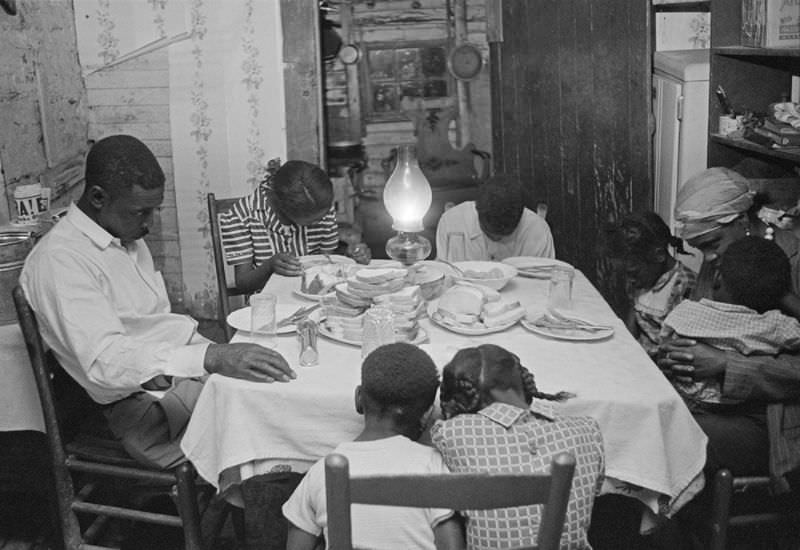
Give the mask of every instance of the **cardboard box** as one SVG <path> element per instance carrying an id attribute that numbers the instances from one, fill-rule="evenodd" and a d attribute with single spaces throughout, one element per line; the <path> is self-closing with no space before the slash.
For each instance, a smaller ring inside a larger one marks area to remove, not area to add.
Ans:
<path id="1" fill-rule="evenodd" d="M 800 0 L 742 0 L 742 46 L 769 48 L 800 48 Z"/>

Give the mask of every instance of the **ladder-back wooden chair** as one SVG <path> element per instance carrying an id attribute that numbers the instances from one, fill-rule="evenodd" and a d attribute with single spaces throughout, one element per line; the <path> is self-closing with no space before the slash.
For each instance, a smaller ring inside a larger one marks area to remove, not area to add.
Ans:
<path id="1" fill-rule="evenodd" d="M 325 458 L 326 494 L 328 521 L 328 550 L 352 550 L 351 503 L 363 504 L 431 508 L 447 508 L 457 510 L 482 510 L 538 504 L 544 504 L 536 541 L 538 550 L 558 550 L 563 528 L 575 466 L 575 459 L 571 454 L 561 453 L 553 459 L 550 473 L 481 473 L 413 474 L 359 477 L 350 477 L 348 459 L 340 454 L 330 454 Z"/>
<path id="2" fill-rule="evenodd" d="M 729 530 L 757 526 L 786 527 L 800 524 L 800 498 L 795 494 L 772 496 L 770 491 L 771 479 L 767 476 L 734 477 L 729 469 L 720 469 L 714 476 L 713 485 L 709 550 L 726 550 Z M 738 510 L 735 504 L 744 505 Z M 752 502 L 740 502 L 747 499 Z"/>
<path id="3" fill-rule="evenodd" d="M 62 417 L 62 409 L 54 398 L 52 379 L 56 369 L 61 370 L 51 353 L 46 352 L 38 327 L 37 321 L 21 287 L 17 286 L 12 293 L 19 321 L 29 356 L 43 411 L 52 477 L 52 492 L 58 517 L 56 524 L 61 536 L 64 550 L 112 550 L 98 543 L 109 519 L 114 518 L 174 527 L 183 530 L 185 550 L 201 550 L 200 514 L 195 470 L 188 461 L 171 471 L 152 469 L 139 464 L 125 452 L 120 443 L 107 432 L 95 429 L 91 434 L 78 433 L 71 442 L 61 438 L 65 430 L 76 432 L 73 426 L 65 426 Z M 98 493 L 104 496 L 124 494 L 119 488 L 129 487 L 133 482 L 142 482 L 157 487 L 171 487 L 171 495 L 176 502 L 179 515 L 150 512 L 123 505 L 115 500 L 111 502 L 92 502 Z"/>
<path id="4" fill-rule="evenodd" d="M 207 197 L 208 211 L 218 291 L 218 313 L 220 325 L 224 331 L 227 342 L 232 338 L 234 331 L 227 322 L 228 316 L 231 312 L 230 298 L 236 296 L 244 296 L 249 294 L 229 284 L 227 280 L 225 257 L 223 251 L 219 220 L 218 216 L 229 209 L 239 199 L 238 197 L 217 199 L 214 193 L 208 193 Z"/>

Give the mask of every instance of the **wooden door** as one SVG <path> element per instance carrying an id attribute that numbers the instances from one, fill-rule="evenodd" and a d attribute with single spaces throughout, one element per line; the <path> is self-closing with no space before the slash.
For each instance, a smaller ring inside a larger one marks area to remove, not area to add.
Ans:
<path id="1" fill-rule="evenodd" d="M 528 208 L 541 201 L 548 203 L 548 218 L 556 244 L 557 257 L 577 266 L 594 282 L 618 312 L 624 302 L 619 275 L 612 275 L 608 263 L 598 255 L 599 235 L 604 225 L 632 210 L 651 209 L 652 199 L 650 115 L 651 111 L 650 2 L 625 0 L 487 0 L 488 36 L 491 54 L 493 149 L 495 173 L 518 173 L 526 187 Z"/>

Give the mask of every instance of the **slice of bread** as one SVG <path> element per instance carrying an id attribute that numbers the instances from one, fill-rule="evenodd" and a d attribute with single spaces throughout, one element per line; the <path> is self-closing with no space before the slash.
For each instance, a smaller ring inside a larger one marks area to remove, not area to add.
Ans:
<path id="1" fill-rule="evenodd" d="M 526 311 L 519 302 L 505 302 L 499 303 L 487 304 L 481 317 L 481 321 L 485 326 L 490 328 L 515 323 L 521 319 L 526 315 Z M 495 306 L 490 309 L 489 306 Z"/>
<path id="2" fill-rule="evenodd" d="M 370 306 L 372 302 L 371 297 L 366 297 L 354 294 L 350 292 L 348 283 L 338 283 L 335 288 L 337 299 L 344 304 L 351 307 L 360 308 L 365 308 Z"/>
<path id="3" fill-rule="evenodd" d="M 477 317 L 482 312 L 483 306 L 486 301 L 484 294 L 480 289 L 472 285 L 468 285 L 456 284 L 447 290 L 439 299 L 437 310 L 452 315 L 471 315 Z"/>
<path id="4" fill-rule="evenodd" d="M 493 302 L 498 301 L 502 298 L 500 292 L 494 289 L 478 284 L 465 281 L 458 281 L 455 286 L 462 286 L 474 288 L 480 291 L 484 296 L 487 302 Z"/>
<path id="5" fill-rule="evenodd" d="M 351 294 L 363 298 L 367 298 L 371 299 L 381 295 L 395 292 L 403 288 L 405 282 L 405 278 L 399 278 L 379 283 L 368 283 L 350 278 L 347 283 L 347 291 Z"/>
<path id="6" fill-rule="evenodd" d="M 398 279 L 405 279 L 408 273 L 408 269 L 398 268 L 365 268 L 357 271 L 353 278 L 358 282 L 370 284 L 377 284 L 384 283 Z"/>

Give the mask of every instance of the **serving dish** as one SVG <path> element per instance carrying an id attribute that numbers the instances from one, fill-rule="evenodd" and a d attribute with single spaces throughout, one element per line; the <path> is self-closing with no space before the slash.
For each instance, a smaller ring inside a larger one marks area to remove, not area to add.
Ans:
<path id="1" fill-rule="evenodd" d="M 507 263 L 487 261 L 463 261 L 452 263 L 462 272 L 454 274 L 453 278 L 458 281 L 464 281 L 485 286 L 500 291 L 517 273 L 517 269 Z M 499 276 L 495 277 L 483 276 L 489 274 L 496 270 Z M 474 274 L 482 274 L 482 276 L 474 276 Z"/>
<path id="2" fill-rule="evenodd" d="M 573 319 L 592 327 L 591 329 L 577 327 L 565 327 L 543 326 L 535 324 L 536 320 L 542 315 L 525 316 L 521 321 L 522 326 L 526 329 L 538 335 L 554 339 L 574 341 L 591 341 L 607 339 L 614 334 L 614 328 L 610 326 L 598 325 L 591 321 L 574 317 Z"/>

